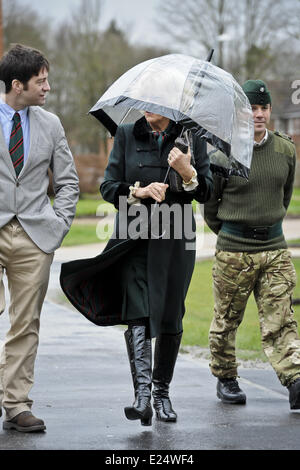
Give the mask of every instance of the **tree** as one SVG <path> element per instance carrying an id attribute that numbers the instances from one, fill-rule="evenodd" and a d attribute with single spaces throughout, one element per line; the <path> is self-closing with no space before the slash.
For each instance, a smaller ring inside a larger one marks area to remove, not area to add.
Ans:
<path id="1" fill-rule="evenodd" d="M 49 42 L 48 39 L 50 30 L 48 22 L 46 20 L 42 20 L 40 16 L 31 8 L 27 5 L 23 6 L 16 0 L 3 0 L 3 18 L 4 40 L 4 47 L 6 51 L 9 48 L 11 44 L 19 43 L 42 50 L 46 54 L 49 50 L 48 46 Z"/>
<path id="2" fill-rule="evenodd" d="M 4 23 L 6 49 L 11 42 L 19 42 L 39 49 L 46 53 L 50 63 L 49 81 L 52 88 L 47 100 L 46 108 L 57 114 L 61 119 L 74 154 L 83 153 L 98 153 L 100 140 L 106 138 L 107 132 L 94 117 L 89 116 L 88 112 L 110 85 L 122 74 L 131 67 L 144 60 L 160 55 L 166 54 L 168 50 L 131 45 L 128 40 L 126 32 L 122 31 L 114 21 L 103 31 L 99 28 L 102 11 L 102 0 L 82 0 L 77 8 L 73 8 L 69 18 L 58 25 L 53 25 L 49 20 L 43 20 L 30 8 L 21 6 L 21 0 L 5 0 L 5 18 Z"/>
<path id="3" fill-rule="evenodd" d="M 158 21 L 159 27 L 163 30 L 177 42 L 179 49 L 193 53 L 193 55 L 200 58 L 204 58 L 211 48 L 214 48 L 219 65 L 223 66 L 223 44 L 222 40 L 218 41 L 216 39 L 220 37 L 222 39 L 230 23 L 230 18 L 228 11 L 226 0 L 187 0 L 184 2 L 177 0 L 170 0 L 167 2 L 161 2 L 158 7 L 160 14 L 160 18 Z"/>
<path id="4" fill-rule="evenodd" d="M 99 29 L 101 10 L 101 0 L 82 0 L 78 9 L 74 9 L 69 20 L 60 25 L 54 35 L 54 45 L 51 56 L 52 67 L 51 78 L 53 83 L 49 103 L 52 109 L 59 114 L 61 118 L 71 143 L 76 143 L 76 149 L 80 152 L 90 151 L 98 152 L 99 146 L 99 125 L 86 114 L 99 96 L 98 81 L 102 81 L 104 65 L 100 59 L 101 53 L 101 33 Z"/>
<path id="5" fill-rule="evenodd" d="M 169 37 L 173 38 L 182 52 L 186 52 L 198 57 L 204 58 L 210 49 L 215 49 L 214 62 L 232 73 L 241 80 L 261 74 L 273 74 L 278 52 L 288 40 L 292 33 L 296 35 L 298 31 L 298 26 L 295 18 L 299 19 L 300 9 L 300 0 L 279 0 L 275 2 L 271 0 L 243 0 L 239 1 L 233 0 L 187 0 L 183 2 L 179 0 L 170 0 L 166 2 L 161 1 L 158 7 L 160 12 L 159 26 L 164 28 Z"/>
<path id="6" fill-rule="evenodd" d="M 147 48 L 130 45 L 125 32 L 120 29 L 113 20 L 104 32 L 99 27 L 101 16 L 101 0 L 82 0 L 78 9 L 73 11 L 71 19 L 59 27 L 55 36 L 55 43 L 52 50 L 51 61 L 54 65 L 51 74 L 53 82 L 49 103 L 53 109 L 60 115 L 73 148 L 79 153 L 98 152 L 100 139 L 105 139 L 107 132 L 95 119 L 87 114 L 89 110 L 112 83 L 121 75 L 131 67 L 142 61 L 168 52 L 152 48 Z"/>

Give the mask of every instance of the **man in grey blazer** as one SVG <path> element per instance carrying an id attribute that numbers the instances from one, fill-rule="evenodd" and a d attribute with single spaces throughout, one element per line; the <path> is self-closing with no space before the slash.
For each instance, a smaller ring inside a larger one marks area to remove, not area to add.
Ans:
<path id="1" fill-rule="evenodd" d="M 5 303 L 3 281 L 3 273 L 6 272 L 10 296 L 9 314 L 11 327 L 7 334 L 1 355 L 0 368 L 0 402 L 6 413 L 6 419 L 3 424 L 3 429 L 14 429 L 21 432 L 43 431 L 46 427 L 43 420 L 37 418 L 31 413 L 32 402 L 28 395 L 33 384 L 34 364 L 38 347 L 40 314 L 48 285 L 50 269 L 54 254 L 69 230 L 74 217 L 79 194 L 78 178 L 73 158 L 68 146 L 63 128 L 58 117 L 42 109 L 50 88 L 48 81 L 49 62 L 39 51 L 20 45 L 15 45 L 0 61 L 0 79 L 5 85 L 5 93 L 0 104 L 0 314 L 4 311 Z M 53 207 L 47 194 L 49 182 L 48 169 L 52 171 L 55 197 Z"/>

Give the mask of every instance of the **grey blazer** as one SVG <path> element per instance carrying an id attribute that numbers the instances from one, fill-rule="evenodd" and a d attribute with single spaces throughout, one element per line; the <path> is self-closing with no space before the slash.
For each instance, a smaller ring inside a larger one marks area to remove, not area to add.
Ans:
<path id="1" fill-rule="evenodd" d="M 16 216 L 25 231 L 35 244 L 44 252 L 51 253 L 60 246 L 63 239 L 68 232 L 75 214 L 79 193 L 78 178 L 73 158 L 68 145 L 63 128 L 57 116 L 44 110 L 40 106 L 29 107 L 30 139 L 30 147 L 28 159 L 21 172 L 17 178 L 4 138 L 1 126 L 0 127 L 0 229 Z M 53 208 L 47 195 L 49 182 L 48 169 L 52 169 L 53 177 L 53 185 L 55 196 Z"/>

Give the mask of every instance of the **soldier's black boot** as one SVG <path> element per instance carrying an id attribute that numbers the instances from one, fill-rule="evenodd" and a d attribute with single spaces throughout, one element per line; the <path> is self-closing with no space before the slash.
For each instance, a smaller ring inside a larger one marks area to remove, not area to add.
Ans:
<path id="1" fill-rule="evenodd" d="M 151 405 L 152 368 L 152 358 L 151 339 L 147 337 L 147 330 L 146 326 L 134 326 L 125 331 L 125 338 L 134 388 L 135 400 L 131 407 L 126 407 L 123 409 L 128 420 L 141 420 L 141 424 L 145 426 L 150 426 L 152 423 L 152 417 L 153 413 Z"/>
<path id="2" fill-rule="evenodd" d="M 300 378 L 298 378 L 288 387 L 289 393 L 290 410 L 291 409 L 300 409 Z"/>
<path id="3" fill-rule="evenodd" d="M 153 384 L 153 397 L 154 401 L 153 404 L 156 414 L 157 419 L 166 422 L 175 422 L 177 419 L 177 415 L 172 406 L 169 396 L 169 386 L 172 379 L 175 365 L 180 345 L 182 334 L 176 335 L 169 335 L 163 334 L 157 337 L 155 346 L 154 361 L 153 376 L 152 380 Z"/>
<path id="4" fill-rule="evenodd" d="M 246 404 L 246 397 L 245 393 L 241 390 L 237 381 L 235 378 L 228 378 L 220 379 L 219 377 L 217 384 L 217 397 L 220 398 L 223 403 L 236 404 Z"/>

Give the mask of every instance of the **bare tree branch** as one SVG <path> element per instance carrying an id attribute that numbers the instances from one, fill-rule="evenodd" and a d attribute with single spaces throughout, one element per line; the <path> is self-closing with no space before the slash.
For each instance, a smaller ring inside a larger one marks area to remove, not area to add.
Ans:
<path id="1" fill-rule="evenodd" d="M 263 0 L 185 0 L 170 0 L 166 2 L 162 0 L 159 7 L 160 11 L 159 25 L 174 41 L 182 51 L 197 55 L 201 51 L 214 48 L 216 52 L 215 57 L 217 64 L 230 71 L 235 71 L 242 80 L 250 73 L 270 72 L 274 66 L 278 47 L 288 38 L 299 39 L 300 0 Z"/>

